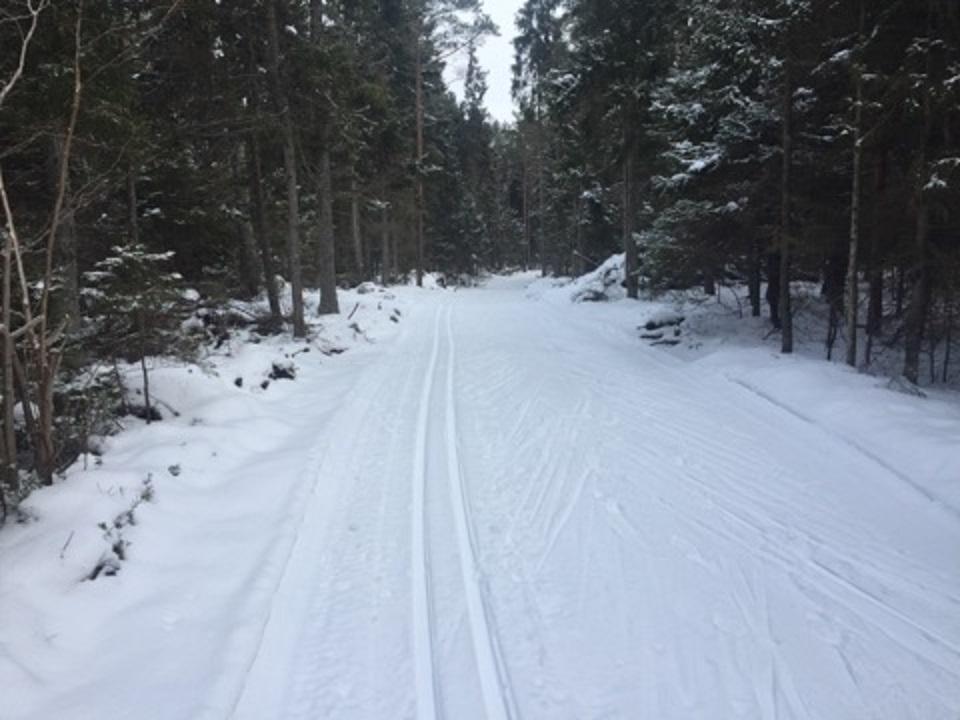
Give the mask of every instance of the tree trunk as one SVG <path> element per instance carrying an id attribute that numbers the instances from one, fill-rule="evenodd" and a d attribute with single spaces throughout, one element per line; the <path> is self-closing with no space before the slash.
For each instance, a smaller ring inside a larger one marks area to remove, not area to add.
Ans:
<path id="1" fill-rule="evenodd" d="M 784 82 L 783 93 L 781 200 L 779 238 L 780 267 L 779 272 L 779 306 L 778 311 L 781 329 L 781 351 L 786 354 L 793 352 L 793 328 L 790 290 L 791 244 L 790 232 L 791 196 L 791 175 L 793 135 L 793 102 L 792 51 L 788 40 L 784 66 Z"/>
<path id="2" fill-rule="evenodd" d="M 575 254 L 573 266 L 575 276 L 581 276 L 586 272 L 585 261 L 585 256 L 583 244 L 583 233 L 581 220 L 582 206 L 582 190 L 578 188 L 577 193 L 574 199 L 574 227 L 575 237 L 574 242 Z"/>
<path id="3" fill-rule="evenodd" d="M 838 237 L 833 243 L 827 265 L 824 280 L 824 294 L 828 302 L 829 308 L 828 326 L 826 342 L 827 354 L 827 359 L 832 361 L 833 351 L 843 315 L 845 285 L 848 275 L 846 265 L 848 248 L 844 248 L 843 244 Z"/>
<path id="4" fill-rule="evenodd" d="M 320 294 L 318 311 L 319 315 L 340 313 L 337 295 L 336 240 L 334 221 L 334 204 L 331 159 L 330 154 L 332 118 L 328 115 L 322 118 L 315 118 L 315 122 L 322 124 L 321 142 L 322 146 L 317 184 L 320 206 L 317 252 L 317 280 Z M 310 31 L 312 43 L 321 46 L 324 23 L 324 14 L 335 10 L 330 3 L 323 0 L 310 0 Z"/>
<path id="5" fill-rule="evenodd" d="M 245 174 L 247 163 L 248 143 L 242 140 L 237 147 L 237 153 L 234 167 L 233 178 L 236 189 L 236 200 L 238 207 L 247 207 L 247 216 L 239 218 L 236 225 L 236 232 L 239 240 L 238 267 L 238 275 L 242 291 L 247 298 L 254 298 L 258 295 L 260 288 L 260 279 L 262 272 L 258 256 L 257 245 L 250 215 L 249 186 L 245 179 Z"/>
<path id="6" fill-rule="evenodd" d="M 262 185 L 261 152 L 258 137 L 254 135 L 248 142 L 249 155 L 248 153 L 249 206 L 252 228 L 261 263 L 271 319 L 278 324 L 282 320 L 280 303 L 276 279 L 276 272 L 273 260 L 273 254 L 266 227 L 266 211 Z"/>
<path id="7" fill-rule="evenodd" d="M 882 331 L 883 319 L 883 297 L 884 285 L 882 268 L 871 269 L 869 280 L 869 298 L 866 322 L 866 327 L 868 335 L 877 335 Z"/>
<path id="8" fill-rule="evenodd" d="M 625 255 L 625 285 L 628 297 L 632 299 L 638 299 L 638 255 L 634 235 L 633 173 L 633 160 L 632 151 L 627 143 L 623 165 L 623 219 L 623 243 Z"/>
<path id="9" fill-rule="evenodd" d="M 945 311 L 946 315 L 945 322 L 945 346 L 942 373 L 942 382 L 947 383 L 949 379 L 949 368 L 951 360 L 951 350 L 955 310 L 953 299 L 954 282 L 951 286 L 948 292 L 948 297 L 945 303 Z"/>
<path id="10" fill-rule="evenodd" d="M 870 365 L 874 340 L 882 331 L 883 321 L 884 263 L 882 242 L 886 235 L 886 231 L 883 226 L 882 210 L 886 203 L 887 175 L 887 153 L 885 149 L 880 149 L 875 178 L 875 190 L 873 202 L 873 229 L 869 245 L 869 296 L 866 323 L 866 336 L 867 340 L 864 360 L 866 365 Z"/>
<path id="11" fill-rule="evenodd" d="M 857 329 L 859 310 L 858 256 L 860 239 L 860 224 L 863 142 L 863 72 L 859 58 L 855 65 L 855 106 L 853 156 L 853 172 L 850 217 L 848 261 L 846 283 L 846 310 L 847 344 L 845 358 L 846 363 L 855 368 L 857 364 Z M 862 45 L 865 20 L 865 0 L 860 0 L 860 15 L 858 40 Z"/>
<path id="12" fill-rule="evenodd" d="M 766 298 L 769 308 L 771 323 L 774 328 L 778 330 L 782 328 L 780 314 L 780 298 L 781 284 L 780 280 L 781 264 L 779 253 L 775 252 L 771 252 L 767 254 L 767 279 Z"/>
<path id="13" fill-rule="evenodd" d="M 270 324 L 278 329 L 282 328 L 282 313 L 277 283 L 272 244 L 267 229 L 267 214 L 263 191 L 262 153 L 259 131 L 255 129 L 249 133 L 241 149 L 246 155 L 248 187 L 245 199 L 259 256 L 270 314 Z M 251 109 L 258 128 L 262 126 L 262 116 L 259 98 L 259 82 L 254 79 L 250 99 Z M 255 69 L 259 67 L 254 39 L 248 37 L 247 48 L 249 54 L 247 68 L 253 77 L 257 76 Z"/>
<path id="14" fill-rule="evenodd" d="M 140 363 L 143 383 L 144 403 L 144 418 L 147 424 L 152 423 L 152 405 L 150 393 L 149 378 L 149 374 L 146 360 L 147 352 L 147 325 L 144 313 L 141 309 L 137 314 L 137 320 L 139 340 L 139 346 Z"/>
<path id="15" fill-rule="evenodd" d="M 530 227 L 529 198 L 529 179 L 528 154 L 526 151 L 526 142 L 521 134 L 520 142 L 522 155 L 521 160 L 522 222 L 522 226 L 524 253 L 523 271 L 527 271 L 531 265 L 532 257 L 532 241 Z"/>
<path id="16" fill-rule="evenodd" d="M 292 114 L 280 74 L 280 48 L 277 6 L 281 0 L 269 0 L 267 4 L 267 14 L 269 38 L 269 68 L 281 125 L 282 150 L 286 183 L 287 205 L 287 250 L 292 299 L 292 320 L 294 337 L 300 338 L 306 336 L 303 298 L 300 231 L 299 192 L 297 172 L 295 137 Z"/>
<path id="17" fill-rule="evenodd" d="M 752 317 L 761 317 L 761 286 L 762 280 L 761 275 L 762 271 L 761 264 L 761 251 L 755 239 L 751 244 L 751 253 L 748 270 L 748 292 Z"/>
<path id="18" fill-rule="evenodd" d="M 128 168 L 126 179 L 127 207 L 127 229 L 128 239 L 131 245 L 135 245 L 139 243 L 139 223 L 138 202 L 136 178 L 136 170 L 132 162 Z"/>
<path id="19" fill-rule="evenodd" d="M 381 284 L 385 286 L 388 284 L 390 276 L 390 226 L 389 205 L 385 202 L 381 208 Z"/>
<path id="20" fill-rule="evenodd" d="M 59 304 L 59 309 L 66 321 L 67 330 L 73 332 L 78 330 L 81 324 L 80 291 L 78 260 L 78 244 L 74 200 L 69 179 L 69 172 L 64 177 L 63 204 L 57 231 L 56 243 L 57 255 L 63 278 L 62 300 Z M 55 135 L 52 139 L 51 173 L 53 186 L 55 191 L 60 180 L 61 167 L 63 162 L 64 140 L 62 136 Z"/>
<path id="21" fill-rule="evenodd" d="M 334 224 L 332 173 L 328 138 L 325 130 L 321 155 L 319 181 L 320 211 L 318 254 L 318 263 L 320 294 L 319 315 L 339 313 L 336 282 L 335 230 Z"/>
<path id="22" fill-rule="evenodd" d="M 910 300 L 904 315 L 905 343 L 905 350 L 903 375 L 913 383 L 918 383 L 920 357 L 922 350 L 924 327 L 926 322 L 931 294 L 929 261 L 929 210 L 921 188 L 918 193 L 915 236 L 917 259 L 913 272 Z"/>
<path id="23" fill-rule="evenodd" d="M 423 80 L 423 18 L 419 17 L 416 36 L 415 61 L 415 104 L 416 154 L 415 171 L 416 175 L 414 208 L 415 214 L 416 264 L 416 281 L 418 287 L 422 287 L 425 261 L 423 164 L 424 160 L 424 103 Z"/>
<path id="24" fill-rule="evenodd" d="M 390 240 L 391 276 L 396 279 L 400 277 L 400 245 L 399 232 L 392 232 Z"/>
<path id="25" fill-rule="evenodd" d="M 717 296 L 716 278 L 712 269 L 707 269 L 704 274 L 703 281 L 703 289 L 705 294 L 711 296 Z"/>
<path id="26" fill-rule="evenodd" d="M 866 344 L 864 361 L 866 365 L 870 366 L 874 339 L 882 332 L 883 304 L 883 273 L 881 268 L 871 268 L 869 282 L 869 297 L 866 322 Z"/>
<path id="27" fill-rule="evenodd" d="M 238 227 L 240 241 L 239 266 L 239 277 L 243 293 L 249 298 L 254 298 L 258 295 L 260 288 L 259 280 L 261 273 L 258 260 L 256 242 L 252 225 L 247 219 L 242 219 Z"/>
<path id="28" fill-rule="evenodd" d="M 544 123 L 541 115 L 539 93 L 537 93 L 536 106 L 536 117 L 535 132 L 537 152 L 537 232 L 539 239 L 539 245 L 541 265 L 541 274 L 544 278 L 557 270 L 553 264 L 555 239 L 547 230 L 545 222 L 546 218 L 544 198 L 545 178 Z"/>
<path id="29" fill-rule="evenodd" d="M 15 342 L 11 332 L 12 310 L 12 276 L 13 238 L 12 219 L 7 217 L 8 226 L 4 233 L 2 292 L 2 309 L 3 343 L 3 427 L 2 447 L 3 451 L 2 484 L 13 491 L 18 496 L 20 492 L 17 464 L 17 447 L 15 429 L 15 410 L 16 397 L 14 387 L 14 362 Z M 6 508 L 4 488 L 0 486 L 0 498 L 2 517 L 6 518 Z M 2 177 L 0 177 L 0 188 L 2 188 Z"/>
<path id="30" fill-rule="evenodd" d="M 931 295 L 931 256 L 929 244 L 930 210 L 925 191 L 928 157 L 928 142 L 931 134 L 933 117 L 930 85 L 932 64 L 931 49 L 927 51 L 922 103 L 923 113 L 922 135 L 919 139 L 917 158 L 915 195 L 914 200 L 916 214 L 915 231 L 915 246 L 916 260 L 912 272 L 911 294 L 904 316 L 905 346 L 903 375 L 911 382 L 917 384 L 919 376 L 919 364 Z M 933 21 L 933 1 L 927 3 L 928 19 L 928 35 L 932 37 Z"/>
<path id="31" fill-rule="evenodd" d="M 350 186 L 350 205 L 351 227 L 351 239 L 353 248 L 355 267 L 358 281 L 366 280 L 365 269 L 363 239 L 362 240 L 361 223 L 360 196 L 357 182 L 355 177 L 352 176 Z"/>

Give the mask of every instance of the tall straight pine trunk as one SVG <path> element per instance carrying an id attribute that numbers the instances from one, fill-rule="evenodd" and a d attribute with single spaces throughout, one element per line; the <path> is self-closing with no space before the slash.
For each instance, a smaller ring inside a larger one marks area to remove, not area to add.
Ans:
<path id="1" fill-rule="evenodd" d="M 80 290 L 78 256 L 78 235 L 75 214 L 75 205 L 68 170 L 63 179 L 64 185 L 63 190 L 64 200 L 56 240 L 56 253 L 62 276 L 61 300 L 58 304 L 60 313 L 66 321 L 67 330 L 75 331 L 80 328 L 81 315 L 80 304 Z M 52 184 L 55 191 L 60 180 L 60 170 L 63 162 L 64 138 L 56 135 L 51 140 L 51 166 Z"/>
<path id="2" fill-rule="evenodd" d="M 318 257 L 320 294 L 319 315 L 340 313 L 337 295 L 336 275 L 335 234 L 333 212 L 333 194 L 331 162 L 328 137 L 325 131 L 323 147 L 320 161 L 319 190 L 321 209 L 320 215 Z"/>
<path id="3" fill-rule="evenodd" d="M 909 303 L 904 314 L 905 342 L 905 349 L 903 374 L 911 383 L 917 383 L 919 379 L 919 364 L 931 294 L 930 280 L 929 233 L 929 209 L 921 188 L 917 193 L 916 203 L 915 250 L 917 257 L 912 273 L 912 285 Z"/>
<path id="4" fill-rule="evenodd" d="M 0 174 L 0 192 L 4 201 L 7 226 L 2 234 L 4 239 L 3 252 L 2 301 L 0 312 L 0 323 L 2 323 L 3 355 L 3 388 L 2 411 L 3 430 L 2 443 L 3 455 L 2 459 L 3 465 L 0 481 L 17 494 L 21 492 L 17 462 L 17 446 L 15 430 L 15 409 L 16 401 L 14 381 L 14 365 L 15 341 L 11 333 L 12 311 L 12 289 L 14 228 L 12 219 L 6 206 L 6 196 L 2 174 Z M 7 510 L 4 498 L 3 487 L 0 487 L 0 519 L 5 518 Z"/>
<path id="5" fill-rule="evenodd" d="M 424 24 L 421 16 L 418 23 L 415 41 L 415 140 L 416 160 L 415 164 L 414 215 L 416 254 L 416 279 L 417 285 L 422 287 L 423 282 L 425 258 L 424 215 L 424 192 L 423 173 L 424 151 L 424 100 L 423 77 L 423 42 Z"/>
<path id="6" fill-rule="evenodd" d="M 354 262 L 358 280 L 366 280 L 364 249 L 361 226 L 361 198 L 356 177 L 351 177 L 350 188 L 351 239 L 354 253 Z"/>
<path id="7" fill-rule="evenodd" d="M 281 0 L 267 0 L 267 14 L 269 38 L 269 69 L 274 88 L 274 93 L 281 124 L 282 150 L 286 183 L 287 205 L 287 249 L 292 298 L 292 313 L 293 333 L 295 337 L 306 337 L 303 297 L 300 231 L 298 175 L 296 156 L 295 136 L 291 111 L 280 74 L 280 47 L 277 14 L 277 7 Z"/>
<path id="8" fill-rule="evenodd" d="M 625 283 L 627 296 L 632 299 L 637 299 L 639 287 L 638 278 L 638 255 L 636 243 L 634 237 L 634 200 L 633 155 L 628 143 L 625 149 L 625 157 L 623 163 L 623 196 L 622 221 L 623 243 L 625 255 Z"/>
<path id="9" fill-rule="evenodd" d="M 317 186 L 320 208 L 316 254 L 317 278 L 320 294 L 318 314 L 322 315 L 339 313 L 336 282 L 336 248 L 333 209 L 333 188 L 330 152 L 332 119 L 328 111 L 323 117 L 315 117 L 314 122 L 321 125 L 321 150 Z M 319 48 L 323 41 L 324 15 L 325 10 L 332 10 L 324 0 L 310 0 L 310 24 L 311 42 Z"/>
<path id="10" fill-rule="evenodd" d="M 858 353 L 858 335 L 859 285 L 858 280 L 859 260 L 862 169 L 863 149 L 863 71 L 859 58 L 855 65 L 855 107 L 853 153 L 853 174 L 851 198 L 848 259 L 846 282 L 846 314 L 847 342 L 845 360 L 848 365 L 856 368 Z M 858 44 L 862 45 L 865 20 L 865 7 L 864 0 L 860 0 L 860 12 Z"/>
<path id="11" fill-rule="evenodd" d="M 920 358 L 931 297 L 931 256 L 929 238 L 931 212 L 925 190 L 928 167 L 928 146 L 933 124 L 932 101 L 930 83 L 932 67 L 931 49 L 927 48 L 922 104 L 923 116 L 922 135 L 919 139 L 915 177 L 916 184 L 914 198 L 915 214 L 915 264 L 911 271 L 911 287 L 910 298 L 904 316 L 905 346 L 903 375 L 912 383 L 918 383 Z M 928 36 L 933 36 L 933 0 L 927 0 Z"/>
<path id="12" fill-rule="evenodd" d="M 793 323 L 790 290 L 791 243 L 791 174 L 793 139 L 793 65 L 792 48 L 788 37 L 784 67 L 784 76 L 782 117 L 782 161 L 781 184 L 781 212 L 779 234 L 779 316 L 781 328 L 781 352 L 786 353 L 793 353 Z"/>
<path id="13" fill-rule="evenodd" d="M 390 222 L 389 205 L 385 201 L 381 206 L 381 284 L 385 286 L 388 284 L 390 273 Z"/>
<path id="14" fill-rule="evenodd" d="M 270 312 L 271 321 L 279 324 L 282 319 L 280 302 L 276 279 L 276 273 L 271 245 L 266 226 L 266 209 L 263 194 L 262 164 L 260 144 L 257 136 L 254 132 L 249 142 L 248 167 L 249 198 L 251 222 L 256 243 L 258 247 Z"/>

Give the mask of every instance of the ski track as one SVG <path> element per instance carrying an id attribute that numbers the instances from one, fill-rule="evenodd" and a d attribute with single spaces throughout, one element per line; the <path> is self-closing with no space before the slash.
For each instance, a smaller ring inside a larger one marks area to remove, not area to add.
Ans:
<path id="1" fill-rule="evenodd" d="M 343 458 L 342 449 L 334 447 L 339 441 L 350 448 L 356 447 L 355 425 L 363 421 L 375 408 L 378 391 L 384 382 L 382 368 L 374 366 L 366 372 L 354 394 L 355 400 L 350 410 L 341 420 L 341 425 L 325 437 L 321 437 L 309 451 L 303 474 L 308 480 L 299 484 L 295 499 L 290 504 L 291 510 L 286 520 L 289 524 L 270 548 L 267 556 L 254 563 L 253 570 L 261 575 L 252 585 L 257 591 L 244 601 L 250 608 L 244 614 L 250 616 L 260 615 L 253 623 L 242 625 L 233 633 L 229 662 L 240 666 L 239 672 L 225 673 L 209 695 L 211 699 L 203 713 L 204 718 L 232 718 L 245 716 L 242 706 L 245 694 L 251 685 L 250 678 L 261 662 L 265 642 L 274 622 L 278 622 L 284 586 L 297 579 L 302 571 L 297 562 L 297 554 L 305 552 L 305 546 L 316 545 L 326 529 L 318 520 L 318 490 L 322 477 L 336 474 Z"/>
<path id="2" fill-rule="evenodd" d="M 484 581 L 476 559 L 476 544 L 470 519 L 470 512 L 458 450 L 459 442 L 456 418 L 454 372 L 455 364 L 455 346 L 451 320 L 452 307 L 446 316 L 447 360 L 446 391 L 445 397 L 447 469 L 451 500 L 457 533 L 457 544 L 469 617 L 471 636 L 484 703 L 485 717 L 489 720 L 507 720 L 511 715 L 508 709 L 509 682 L 499 656 L 496 636 L 491 631 L 491 622 L 483 588 Z"/>
<path id="3" fill-rule="evenodd" d="M 323 476 L 297 529 L 235 718 L 474 720 L 573 720 L 739 718 L 758 720 L 954 720 L 960 713 L 960 586 L 939 543 L 960 547 L 960 531 L 951 513 L 910 488 L 910 477 L 848 438 L 836 437 L 794 411 L 738 382 L 697 374 L 605 327 L 598 330 L 543 303 L 518 301 L 517 293 L 481 290 L 438 294 L 423 303 L 381 370 L 372 370 L 342 427 L 309 467 Z M 887 495 L 856 490 L 849 480 L 874 477 Z"/>
<path id="4" fill-rule="evenodd" d="M 485 597 L 484 580 L 480 569 L 458 448 L 454 374 L 456 355 L 452 324 L 452 308 L 436 310 L 433 348 L 424 381 L 418 415 L 413 480 L 412 527 L 413 533 L 412 552 L 414 597 L 413 624 L 417 679 L 416 702 L 418 720 L 432 720 L 449 715 L 441 702 L 442 673 L 437 670 L 437 656 L 452 651 L 452 646 L 439 650 L 435 647 L 441 622 L 448 627 L 459 627 L 462 619 L 459 612 L 453 617 L 442 617 L 439 608 L 447 603 L 437 603 L 434 595 L 443 583 L 437 581 L 444 563 L 431 562 L 430 543 L 443 540 L 432 536 L 440 532 L 441 522 L 429 522 L 432 504 L 427 502 L 429 488 L 444 479 L 441 471 L 445 470 L 455 536 L 456 564 L 459 568 L 473 663 L 483 707 L 482 717 L 492 720 L 508 720 L 512 717 L 509 682 L 499 651 L 498 643 Z M 438 418 L 431 416 L 432 397 L 439 389 L 438 360 L 443 342 L 446 346 L 442 402 L 443 418 L 442 449 L 446 462 L 443 468 L 433 468 L 428 461 L 428 446 L 440 437 Z"/>
<path id="5" fill-rule="evenodd" d="M 378 423 L 384 428 L 397 425 L 396 411 L 390 419 L 381 413 L 380 400 L 387 391 L 406 397 L 413 378 L 405 362 L 376 365 L 354 390 L 353 402 L 346 406 L 322 446 L 326 449 L 314 470 L 315 482 L 302 507 L 309 520 L 299 525 L 281 580 L 273 594 L 270 610 L 253 660 L 245 675 L 245 683 L 227 717 L 254 720 L 262 717 L 309 718 L 325 715 L 341 704 L 346 689 L 358 683 L 340 666 L 340 682 L 323 682 L 330 675 L 331 637 L 343 632 L 340 605 L 357 585 L 356 567 L 372 568 L 369 562 L 386 545 L 379 534 L 371 534 L 364 543 L 347 542 L 377 496 L 377 484 L 355 487 L 346 482 L 359 462 L 370 466 L 369 476 L 380 477 L 385 453 L 371 451 L 365 429 Z M 289 667 L 281 679 L 274 676 L 276 663 Z M 395 372 L 400 367 L 406 379 L 397 387 Z M 364 605 L 351 598 L 351 612 Z"/>
<path id="6" fill-rule="evenodd" d="M 413 618 L 412 622 L 414 639 L 417 719 L 422 720 L 434 720 L 437 716 L 437 707 L 431 615 L 430 563 L 426 538 L 426 501 L 427 467 L 426 462 L 429 422 L 430 395 L 434 384 L 440 343 L 441 310 L 437 309 L 435 318 L 432 351 L 424 379 L 417 419 L 417 427 L 415 451 L 413 462 L 412 545 Z"/>

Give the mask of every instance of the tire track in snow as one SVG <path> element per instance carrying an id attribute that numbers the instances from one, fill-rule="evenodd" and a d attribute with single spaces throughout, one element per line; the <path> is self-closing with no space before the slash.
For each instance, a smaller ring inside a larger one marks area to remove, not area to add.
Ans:
<path id="1" fill-rule="evenodd" d="M 475 543 L 459 457 L 454 387 L 455 346 L 452 329 L 452 310 L 448 309 L 446 315 L 447 363 L 445 408 L 446 422 L 446 448 L 448 479 L 457 537 L 457 545 L 468 613 L 468 621 L 480 686 L 487 720 L 508 720 L 512 715 L 510 711 L 510 685 L 495 636 L 492 632 L 482 585 L 483 581 L 477 565 Z"/>
<path id="2" fill-rule="evenodd" d="M 430 593 L 429 557 L 426 542 L 426 458 L 428 435 L 430 397 L 436 373 L 436 368 L 439 354 L 441 309 L 437 309 L 435 319 L 432 349 L 422 388 L 418 413 L 415 449 L 412 472 L 413 495 L 412 506 L 412 550 L 411 555 L 413 586 L 413 637 L 416 693 L 416 717 L 420 720 L 434 720 L 437 716 L 437 702 L 431 622 L 432 611 Z"/>

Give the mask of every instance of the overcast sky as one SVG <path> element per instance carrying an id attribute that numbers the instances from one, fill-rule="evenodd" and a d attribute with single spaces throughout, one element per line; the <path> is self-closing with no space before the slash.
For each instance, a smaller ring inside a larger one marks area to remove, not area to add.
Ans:
<path id="1" fill-rule="evenodd" d="M 511 74 L 511 67 L 513 60 L 513 50 L 512 41 L 515 34 L 514 21 L 515 14 L 523 4 L 523 0 L 482 0 L 485 10 L 500 29 L 500 36 L 487 38 L 477 54 L 481 64 L 487 71 L 489 88 L 486 98 L 486 105 L 493 118 L 502 121 L 511 121 L 513 116 L 513 106 L 510 94 Z M 456 58 L 449 65 L 446 79 L 458 96 L 462 96 L 462 80 L 466 62 L 465 58 Z"/>

